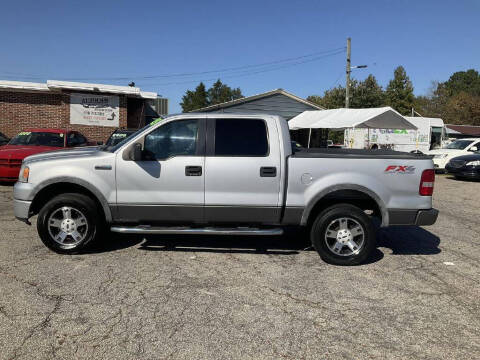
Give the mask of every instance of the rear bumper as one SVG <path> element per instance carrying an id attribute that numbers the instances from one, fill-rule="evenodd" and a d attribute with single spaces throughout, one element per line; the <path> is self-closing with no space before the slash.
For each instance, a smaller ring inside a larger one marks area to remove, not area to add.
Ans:
<path id="1" fill-rule="evenodd" d="M 389 210 L 389 225 L 411 225 L 424 226 L 433 225 L 436 221 L 438 216 L 439 210 L 433 209 L 418 210 L 408 209 L 399 209 Z"/>

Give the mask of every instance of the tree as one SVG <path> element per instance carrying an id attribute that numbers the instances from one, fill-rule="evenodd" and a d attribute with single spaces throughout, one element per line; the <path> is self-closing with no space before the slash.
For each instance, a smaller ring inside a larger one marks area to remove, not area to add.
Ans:
<path id="1" fill-rule="evenodd" d="M 403 67 L 399 65 L 394 71 L 394 77 L 389 83 L 386 90 L 386 103 L 400 113 L 406 115 L 410 113 L 411 109 L 414 105 L 414 101 L 413 86 Z"/>
<path id="2" fill-rule="evenodd" d="M 212 86 L 208 91 L 208 100 L 210 105 L 213 105 L 237 99 L 243 97 L 240 88 L 232 89 L 228 86 L 224 84 L 218 79 Z"/>
<path id="3" fill-rule="evenodd" d="M 434 83 L 430 92 L 427 96 L 420 96 L 415 99 L 415 107 L 423 116 L 438 117 L 442 118 L 446 123 L 480 125 L 479 115 L 480 99 L 480 74 L 475 69 L 469 69 L 471 70 L 455 72 L 447 81 Z"/>
<path id="4" fill-rule="evenodd" d="M 449 97 L 457 95 L 463 92 L 475 96 L 480 96 L 480 75 L 475 69 L 470 69 L 466 71 L 455 72 L 446 82 L 439 84 L 440 90 L 444 90 Z"/>
<path id="5" fill-rule="evenodd" d="M 182 101 L 180 104 L 182 107 L 183 112 L 188 112 L 197 109 L 205 107 L 209 105 L 207 92 L 204 84 L 202 82 L 196 87 L 194 91 L 187 90 L 185 95 L 182 97 Z"/>
<path id="6" fill-rule="evenodd" d="M 195 91 L 187 90 L 185 94 L 182 98 L 181 104 L 183 112 L 187 112 L 199 109 L 204 107 L 221 103 L 237 99 L 243 97 L 240 88 L 233 89 L 222 83 L 219 78 L 207 91 L 202 81 L 196 88 Z"/>
<path id="7" fill-rule="evenodd" d="M 351 80 L 350 89 L 350 108 L 365 108 L 378 107 L 385 104 L 385 96 L 382 88 L 378 83 L 375 77 L 371 74 L 363 81 L 358 81 L 354 79 Z M 339 86 L 332 89 L 326 90 L 323 96 L 313 95 L 308 97 L 307 100 L 329 109 L 345 107 L 345 87 Z"/>
<path id="8" fill-rule="evenodd" d="M 446 105 L 444 113 L 444 117 L 449 123 L 460 124 L 467 124 L 480 126 L 480 96 L 475 96 L 463 91 L 452 97 L 451 96 Z"/>
<path id="9" fill-rule="evenodd" d="M 371 74 L 363 81 L 359 82 L 357 86 L 353 88 L 351 103 L 352 103 L 352 108 L 365 108 L 380 107 L 385 104 L 385 96 L 384 92 L 382 88 L 378 83 L 375 77 Z"/>
<path id="10" fill-rule="evenodd" d="M 307 97 L 307 101 L 309 101 L 328 109 L 339 108 L 345 107 L 345 87 L 339 86 L 325 91 L 323 96 L 314 95 Z"/>

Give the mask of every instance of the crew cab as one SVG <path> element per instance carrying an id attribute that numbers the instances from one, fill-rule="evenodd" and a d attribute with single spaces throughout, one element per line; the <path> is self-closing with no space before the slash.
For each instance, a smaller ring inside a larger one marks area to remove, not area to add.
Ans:
<path id="1" fill-rule="evenodd" d="M 435 170 L 439 172 L 445 172 L 447 163 L 454 158 L 459 156 L 471 154 L 480 151 L 480 138 L 464 138 L 455 140 L 449 144 L 444 148 L 433 150 L 426 153 L 429 155 L 433 155 L 433 159 Z"/>
<path id="2" fill-rule="evenodd" d="M 287 122 L 279 116 L 255 114 L 192 114 L 172 116 L 141 129 L 113 147 L 87 148 L 34 155 L 25 159 L 14 192 L 14 211 L 17 218 L 28 223 L 30 218 L 38 213 L 37 228 L 40 238 L 47 247 L 59 253 L 76 253 L 95 240 L 100 240 L 105 230 L 127 234 L 164 234 L 281 235 L 285 226 L 308 227 L 313 245 L 323 260 L 333 264 L 352 265 L 364 262 L 375 247 L 375 234 L 372 218 L 378 217 L 382 226 L 397 225 L 430 225 L 436 221 L 438 211 L 432 208 L 434 175 L 432 159 L 428 156 L 381 150 L 326 149 L 293 151 Z"/>
<path id="3" fill-rule="evenodd" d="M 7 145 L 0 147 L 0 181 L 9 182 L 13 182 L 17 181 L 21 165 L 24 158 L 30 155 L 48 151 L 57 150 L 61 148 L 68 148 L 80 146 L 96 145 L 88 141 L 86 137 L 76 131 L 60 129 L 28 129 L 19 133 L 9 141 Z"/>

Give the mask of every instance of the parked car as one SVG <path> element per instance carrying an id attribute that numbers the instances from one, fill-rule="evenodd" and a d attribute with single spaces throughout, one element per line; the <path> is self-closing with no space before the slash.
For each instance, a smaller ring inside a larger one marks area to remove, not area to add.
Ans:
<path id="1" fill-rule="evenodd" d="M 87 138 L 77 131 L 73 131 L 58 129 L 28 129 L 21 132 L 14 137 L 5 145 L 0 148 L 0 181 L 7 182 L 13 182 L 17 181 L 22 161 L 27 156 L 43 152 L 57 150 L 61 148 L 67 148 L 79 146 L 96 145 L 87 140 Z"/>
<path id="2" fill-rule="evenodd" d="M 0 131 L 0 146 L 7 144 L 9 142 L 9 138 L 2 133 Z"/>
<path id="3" fill-rule="evenodd" d="M 461 179 L 480 179 L 480 153 L 477 152 L 473 154 L 456 157 L 450 160 L 446 167 L 446 171 L 451 174 L 456 178 Z"/>
<path id="4" fill-rule="evenodd" d="M 137 130 L 135 129 L 116 129 L 110 136 L 104 145 L 108 146 L 112 146 L 116 145 L 121 141 L 125 139 L 135 132 Z"/>
<path id="5" fill-rule="evenodd" d="M 467 138 L 463 139 L 458 139 L 452 142 L 444 148 L 433 150 L 426 152 L 427 155 L 433 155 L 433 159 L 435 170 L 440 172 L 444 172 L 446 164 L 452 159 L 459 156 L 463 155 L 467 155 L 473 152 L 480 150 L 480 138 Z"/>
<path id="6" fill-rule="evenodd" d="M 140 130 L 113 147 L 86 148 L 31 156 L 25 159 L 14 189 L 14 211 L 17 218 L 27 222 L 30 217 L 38 213 L 37 230 L 46 247 L 60 253 L 76 253 L 93 241 L 102 238 L 101 230 L 106 228 L 113 232 L 133 234 L 281 235 L 284 227 L 294 225 L 308 228 L 313 245 L 323 259 L 332 264 L 352 265 L 364 262 L 376 247 L 371 215 L 380 218 L 381 225 L 432 225 L 439 212 L 431 207 L 434 179 L 433 163 L 430 157 L 399 152 L 378 150 L 326 149 L 301 150 L 293 153 L 287 122 L 279 116 L 205 113 L 176 115 Z"/>

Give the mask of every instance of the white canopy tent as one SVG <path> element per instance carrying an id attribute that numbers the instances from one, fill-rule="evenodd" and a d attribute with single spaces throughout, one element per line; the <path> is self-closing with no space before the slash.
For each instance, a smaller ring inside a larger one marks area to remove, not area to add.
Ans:
<path id="1" fill-rule="evenodd" d="M 384 129 L 398 129 L 417 130 L 417 127 L 407 120 L 406 118 L 390 107 L 377 108 L 355 109 L 345 108 L 325 110 L 306 111 L 291 119 L 288 123 L 291 130 L 310 129 L 308 147 L 310 146 L 311 129 L 327 129 L 342 130 L 351 128 Z"/>

